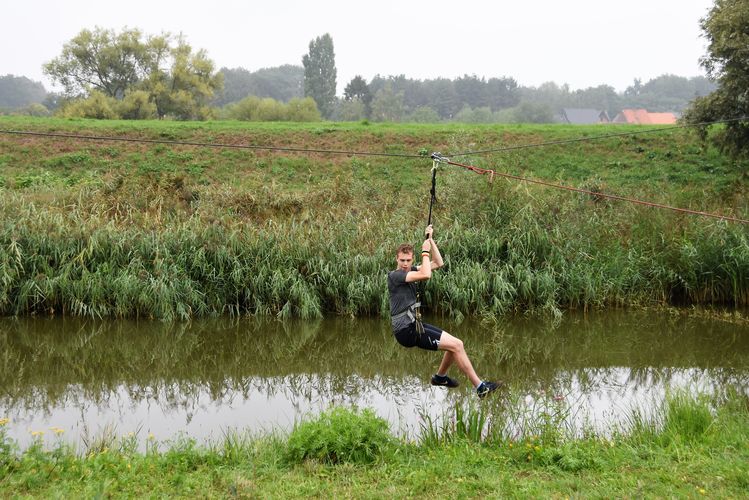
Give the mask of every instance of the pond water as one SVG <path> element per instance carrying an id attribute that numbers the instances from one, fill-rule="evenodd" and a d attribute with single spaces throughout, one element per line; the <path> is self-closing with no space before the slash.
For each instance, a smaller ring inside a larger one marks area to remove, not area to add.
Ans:
<path id="1" fill-rule="evenodd" d="M 99 321 L 63 318 L 0 318 L 0 419 L 8 417 L 7 433 L 24 447 L 32 441 L 32 432 L 45 431 L 44 441 L 60 439 L 81 445 L 107 433 L 168 441 L 185 434 L 201 442 L 219 442 L 227 432 L 248 430 L 253 433 L 290 430 L 297 421 L 335 405 L 369 407 L 388 420 L 395 435 L 417 436 L 426 417 L 438 420 L 457 405 L 477 400 L 466 378 L 453 368 L 450 374 L 461 382 L 460 388 L 450 390 L 429 386 L 429 378 L 439 364 L 440 353 L 401 348 L 392 337 L 387 319 L 334 319 L 278 322 L 253 319 L 213 319 L 173 325 L 148 321 Z M 560 321 L 516 317 L 495 325 L 466 320 L 457 325 L 441 317 L 430 320 L 462 338 L 480 377 L 504 380 L 506 388 L 481 405 L 515 415 L 506 428 L 510 433 L 540 411 L 563 416 L 558 422 L 576 432 L 590 428 L 604 431 L 625 421 L 635 407 L 646 413 L 673 387 L 696 392 L 712 392 L 731 389 L 749 393 L 749 324 L 658 313 L 616 311 L 584 315 L 569 313 Z M 63 429 L 62 437 L 55 437 L 52 428 Z"/>

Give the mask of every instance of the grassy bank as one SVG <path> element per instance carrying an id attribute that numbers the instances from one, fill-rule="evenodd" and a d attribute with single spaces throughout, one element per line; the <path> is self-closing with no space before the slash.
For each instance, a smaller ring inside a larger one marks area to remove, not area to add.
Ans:
<path id="1" fill-rule="evenodd" d="M 393 266 L 392 249 L 403 240 L 417 240 L 427 217 L 430 159 L 279 153 L 267 151 L 0 135 L 0 314 L 48 314 L 175 319 L 222 314 L 311 318 L 329 314 L 360 316 L 388 314 L 383 271 Z M 717 304 L 738 307 L 749 306 L 749 244 L 746 226 L 629 205 L 498 179 L 492 185 L 473 173 L 448 168 L 440 171 L 434 221 L 447 265 L 427 286 L 428 301 L 434 312 L 459 318 L 470 313 L 492 317 L 510 312 L 540 311 L 559 315 L 563 309 L 662 304 Z M 621 195 L 748 218 L 746 165 L 729 160 L 681 130 L 460 158 L 483 167 Z M 434 151 L 451 152 L 561 140 L 642 129 L 629 127 L 506 126 L 192 123 L 72 121 L 2 117 L 0 129 L 168 140 L 414 154 Z"/>
<path id="2" fill-rule="evenodd" d="M 540 415 L 531 425 L 508 427 L 508 415 L 492 417 L 486 406 L 457 407 L 440 422 L 425 421 L 420 439 L 414 442 L 391 435 L 385 423 L 371 412 L 336 408 L 300 424 L 288 435 L 249 436 L 229 431 L 221 442 L 203 447 L 186 438 L 169 443 L 158 443 L 150 437 L 105 435 L 89 441 L 84 450 L 75 450 L 58 435 L 54 444 L 44 444 L 43 437 L 23 452 L 5 437 L 6 419 L 0 420 L 0 496 L 180 496 L 221 497 L 230 496 L 276 498 L 320 496 L 345 497 L 603 497 L 643 496 L 668 497 L 742 497 L 749 494 L 749 474 L 745 465 L 749 459 L 749 403 L 745 395 L 733 395 L 688 397 L 682 394 L 672 394 L 650 418 L 633 409 L 627 429 L 612 429 L 604 435 L 566 436 L 553 413 Z M 145 440 L 145 451 L 138 451 L 140 441 Z"/>

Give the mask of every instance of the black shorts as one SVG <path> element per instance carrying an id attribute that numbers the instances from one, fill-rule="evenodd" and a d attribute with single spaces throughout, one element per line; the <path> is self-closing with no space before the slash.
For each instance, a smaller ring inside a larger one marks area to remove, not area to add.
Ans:
<path id="1" fill-rule="evenodd" d="M 405 328 L 394 333 L 396 339 L 403 347 L 417 347 L 428 350 L 438 350 L 439 344 L 443 330 L 438 327 L 426 323 L 422 323 L 424 329 L 424 333 L 420 335 L 416 329 L 416 323 L 412 323 L 409 327 Z"/>

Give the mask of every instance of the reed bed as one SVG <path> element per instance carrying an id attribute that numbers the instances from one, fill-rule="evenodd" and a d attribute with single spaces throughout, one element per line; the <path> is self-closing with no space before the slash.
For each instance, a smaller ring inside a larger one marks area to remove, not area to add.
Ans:
<path id="1" fill-rule="evenodd" d="M 199 214 L 183 221 L 168 221 L 157 230 L 147 225 L 120 225 L 75 213 L 56 213 L 27 203 L 0 220 L 0 315 L 53 314 L 99 317 L 144 317 L 170 320 L 222 314 L 314 318 L 329 314 L 356 316 L 387 315 L 385 272 L 394 266 L 392 251 L 398 242 L 386 229 L 396 227 L 392 233 L 414 237 L 398 217 L 387 213 L 374 214 L 368 228 L 362 228 L 360 215 L 318 215 L 320 223 L 291 216 L 246 227 L 237 223 L 207 223 Z M 660 226 L 646 228 L 659 236 L 622 239 L 602 216 L 579 225 L 563 219 L 552 220 L 540 210 L 526 205 L 505 216 L 506 222 L 486 221 L 472 224 L 464 216 L 441 222 L 439 236 L 447 265 L 426 286 L 427 302 L 432 311 L 459 318 L 465 315 L 497 316 L 510 312 L 532 311 L 556 315 L 566 309 L 654 304 L 717 304 L 743 308 L 749 305 L 749 238 L 744 228 L 721 222 L 681 221 L 677 229 L 666 218 Z M 619 219 L 615 223 L 628 225 L 633 232 L 642 231 L 637 220 Z"/>

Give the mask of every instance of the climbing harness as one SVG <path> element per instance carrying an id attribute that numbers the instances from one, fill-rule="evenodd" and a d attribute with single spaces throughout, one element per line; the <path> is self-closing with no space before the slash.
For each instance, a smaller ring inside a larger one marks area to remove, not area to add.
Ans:
<path id="1" fill-rule="evenodd" d="M 419 294 L 416 292 L 417 300 L 414 304 L 410 305 L 406 310 L 391 317 L 391 321 L 394 321 L 403 317 L 408 317 L 411 321 L 415 323 L 417 333 L 421 335 L 425 332 L 422 321 L 422 318 L 420 310 L 421 303 L 418 299 Z"/>

